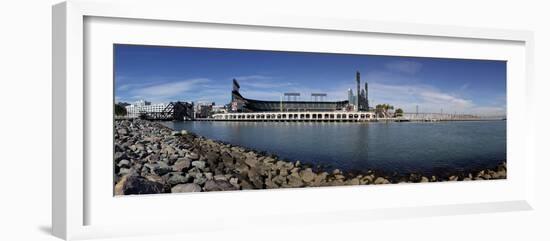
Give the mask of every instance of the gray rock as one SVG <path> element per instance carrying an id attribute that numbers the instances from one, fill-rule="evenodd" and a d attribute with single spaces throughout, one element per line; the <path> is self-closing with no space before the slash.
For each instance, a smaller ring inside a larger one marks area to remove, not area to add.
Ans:
<path id="1" fill-rule="evenodd" d="M 292 173 L 291 175 L 287 176 L 288 181 L 288 185 L 291 187 L 302 187 L 304 184 L 300 176 L 296 173 Z"/>
<path id="2" fill-rule="evenodd" d="M 217 175 L 213 176 L 214 181 L 215 180 L 219 180 L 226 181 L 228 180 L 226 176 L 224 175 Z"/>
<path id="3" fill-rule="evenodd" d="M 185 130 L 182 130 L 180 131 L 181 135 L 186 135 L 189 133 Z"/>
<path id="4" fill-rule="evenodd" d="M 192 160 L 196 160 L 200 158 L 199 157 L 198 154 L 197 154 L 193 152 L 189 153 L 185 156 Z"/>
<path id="5" fill-rule="evenodd" d="M 208 163 L 212 165 L 218 162 L 219 155 L 217 153 L 213 152 L 209 152 L 206 154 L 206 158 L 208 162 Z"/>
<path id="6" fill-rule="evenodd" d="M 247 190 L 254 189 L 254 186 L 247 181 L 243 179 L 240 179 L 240 185 L 242 189 L 243 190 Z"/>
<path id="7" fill-rule="evenodd" d="M 122 128 L 122 127 L 118 129 L 117 132 L 119 135 L 127 135 L 128 133 L 128 129 L 124 128 Z"/>
<path id="8" fill-rule="evenodd" d="M 199 185 L 203 185 L 208 179 L 201 173 L 197 173 L 194 177 L 194 178 L 193 182 Z"/>
<path id="9" fill-rule="evenodd" d="M 272 163 L 270 164 L 275 163 L 275 159 L 271 157 L 267 157 L 263 159 L 263 162 L 266 163 Z M 255 154 L 254 155 L 255 157 Z"/>
<path id="10" fill-rule="evenodd" d="M 327 172 L 323 172 L 315 176 L 315 178 L 312 184 L 312 186 L 319 186 L 325 182 L 326 182 L 326 177 L 327 179 L 328 174 Z"/>
<path id="11" fill-rule="evenodd" d="M 274 183 L 280 186 L 286 185 L 287 183 L 287 178 L 279 175 L 278 175 L 274 177 L 270 180 Z"/>
<path id="12" fill-rule="evenodd" d="M 259 170 L 256 168 L 252 168 L 248 171 L 248 175 L 249 179 L 256 188 L 263 188 L 263 183 L 264 185 L 263 179 L 260 174 Z"/>
<path id="13" fill-rule="evenodd" d="M 191 161 L 185 158 L 180 158 L 172 165 L 172 169 L 177 172 L 180 172 L 188 169 L 191 165 Z"/>
<path id="14" fill-rule="evenodd" d="M 372 184 L 374 181 L 374 176 L 372 175 L 368 175 L 364 176 L 361 180 L 361 183 L 364 184 Z"/>
<path id="15" fill-rule="evenodd" d="M 246 158 L 244 162 L 249 166 L 251 167 L 255 167 L 258 163 L 258 159 L 254 157 L 249 157 L 247 158 Z"/>
<path id="16" fill-rule="evenodd" d="M 234 168 L 236 172 L 242 175 L 248 175 L 249 168 L 246 164 L 238 163 L 237 163 Z"/>
<path id="17" fill-rule="evenodd" d="M 234 164 L 234 160 L 233 157 L 226 153 L 222 154 L 222 159 L 223 163 L 227 166 L 232 166 Z"/>
<path id="18" fill-rule="evenodd" d="M 308 169 L 302 170 L 300 173 L 300 177 L 301 175 L 302 180 L 308 183 L 312 182 L 314 180 L 316 175 L 313 172 L 311 168 L 306 168 Z"/>
<path id="19" fill-rule="evenodd" d="M 114 157 L 115 163 L 116 161 L 120 161 L 120 160 L 128 158 L 126 154 L 127 153 L 121 152 L 115 152 Z"/>
<path id="20" fill-rule="evenodd" d="M 266 188 L 271 189 L 279 188 L 279 186 L 270 178 L 266 178 L 265 180 L 265 184 Z"/>
<path id="21" fill-rule="evenodd" d="M 334 174 L 334 179 L 343 181 L 345 178 L 345 176 L 341 174 L 336 174 L 335 176 Z"/>
<path id="22" fill-rule="evenodd" d="M 117 165 L 118 166 L 122 168 L 129 168 L 130 166 L 130 161 L 126 159 L 123 159 L 119 161 Z"/>
<path id="23" fill-rule="evenodd" d="M 229 182 L 234 186 L 237 188 L 238 188 L 240 187 L 238 178 L 234 177 L 233 177 L 229 179 Z"/>
<path id="24" fill-rule="evenodd" d="M 429 182 L 429 179 L 427 177 L 423 176 L 422 175 L 420 182 Z"/>
<path id="25" fill-rule="evenodd" d="M 169 156 L 177 153 L 177 151 L 172 147 L 168 145 L 167 145 L 162 148 L 161 153 L 166 154 Z"/>
<path id="26" fill-rule="evenodd" d="M 359 185 L 360 183 L 360 179 L 358 178 L 354 178 L 352 179 L 351 179 L 348 181 L 347 182 L 348 185 Z"/>
<path id="27" fill-rule="evenodd" d="M 160 161 L 160 156 L 157 154 L 152 154 L 147 157 L 148 162 L 154 163 Z"/>
<path id="28" fill-rule="evenodd" d="M 128 168 L 120 168 L 118 174 L 120 175 L 124 175 L 132 173 L 132 169 Z"/>
<path id="29" fill-rule="evenodd" d="M 176 131 L 172 131 L 171 135 L 174 136 L 180 136 L 183 134 L 180 132 Z"/>
<path id="30" fill-rule="evenodd" d="M 171 192 L 173 193 L 177 193 L 194 192 L 201 192 L 202 189 L 201 188 L 198 184 L 193 183 L 190 183 L 186 184 L 179 184 L 171 188 Z"/>
<path id="31" fill-rule="evenodd" d="M 139 151 L 145 151 L 145 149 L 146 149 L 144 144 L 139 143 L 135 145 L 136 150 Z"/>
<path id="32" fill-rule="evenodd" d="M 278 170 L 278 175 L 285 177 L 289 174 L 288 171 L 289 170 L 285 167 L 283 167 Z"/>
<path id="33" fill-rule="evenodd" d="M 172 172 L 174 173 L 169 173 L 170 177 L 168 178 L 167 183 L 173 186 L 174 185 L 185 183 L 187 183 L 189 180 L 189 176 L 185 175 L 182 174 L 184 173 L 178 172 Z"/>
<path id="34" fill-rule="evenodd" d="M 162 162 L 159 162 L 155 163 L 145 163 L 143 166 L 143 167 L 148 169 L 150 173 L 155 174 L 161 176 L 167 173 L 172 171 L 171 167 L 166 164 L 167 163 Z"/>
<path id="35" fill-rule="evenodd" d="M 206 163 L 203 161 L 194 161 L 190 164 L 193 166 L 199 169 L 204 170 L 206 166 Z"/>
<path id="36" fill-rule="evenodd" d="M 374 184 L 389 184 L 390 182 L 386 179 L 382 177 L 378 177 L 374 180 Z"/>
<path id="37" fill-rule="evenodd" d="M 507 176 L 507 172 L 505 169 L 503 170 L 498 171 L 495 173 L 495 175 L 496 173 L 495 178 L 500 179 L 506 178 Z"/>
<path id="38" fill-rule="evenodd" d="M 155 182 L 157 182 L 163 184 L 163 185 L 167 183 L 166 182 L 162 177 L 152 174 L 148 174 L 144 176 L 142 177 L 144 177 L 148 180 Z"/>
<path id="39" fill-rule="evenodd" d="M 222 191 L 233 190 L 237 190 L 237 188 L 229 182 L 228 181 L 220 180 L 208 180 L 204 185 L 204 190 L 207 191 Z"/>
<path id="40" fill-rule="evenodd" d="M 162 193 L 164 189 L 164 185 L 160 183 L 151 181 L 147 179 L 140 176 L 134 175 L 126 175 L 119 180 L 119 181 L 115 186 L 115 195 L 122 195 L 145 194 L 151 194 Z"/>

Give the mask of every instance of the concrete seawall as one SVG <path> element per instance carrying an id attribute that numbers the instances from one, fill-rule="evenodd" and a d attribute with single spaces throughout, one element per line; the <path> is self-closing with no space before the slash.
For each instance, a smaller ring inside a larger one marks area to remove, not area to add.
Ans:
<path id="1" fill-rule="evenodd" d="M 174 131 L 156 122 L 135 119 L 131 120 L 115 120 L 114 188 L 115 195 L 148 194 L 158 193 L 214 191 L 310 187 L 404 183 L 506 179 L 506 165 L 504 161 L 494 169 L 475 170 L 465 173 L 455 173 L 442 176 L 424 176 L 413 173 L 407 176 L 388 176 L 373 170 L 356 173 L 343 172 L 337 169 L 325 170 L 309 167 L 305 164 L 283 160 L 261 152 L 208 139 L 186 131 Z"/>

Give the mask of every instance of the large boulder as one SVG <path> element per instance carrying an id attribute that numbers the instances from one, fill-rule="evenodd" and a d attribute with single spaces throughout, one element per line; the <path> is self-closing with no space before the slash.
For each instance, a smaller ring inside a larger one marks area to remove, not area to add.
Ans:
<path id="1" fill-rule="evenodd" d="M 237 188 L 229 182 L 224 180 L 208 180 L 204 185 L 204 190 L 207 191 L 222 191 L 233 190 L 237 190 Z"/>
<path id="2" fill-rule="evenodd" d="M 207 162 L 211 165 L 209 166 L 213 166 L 218 162 L 219 154 L 218 154 L 214 152 L 208 152 L 206 155 Z"/>
<path id="3" fill-rule="evenodd" d="M 196 160 L 199 159 L 199 155 L 196 153 L 193 152 L 189 153 L 185 156 L 192 160 Z"/>
<path id="4" fill-rule="evenodd" d="M 152 174 L 155 174 L 159 176 L 162 176 L 167 173 L 172 172 L 172 167 L 170 166 L 164 162 L 158 162 L 154 164 L 148 163 L 147 163 L 143 166 L 148 168 Z"/>
<path id="5" fill-rule="evenodd" d="M 346 182 L 347 185 L 359 185 L 360 183 L 360 179 L 356 177 L 356 178 L 351 179 Z"/>
<path id="6" fill-rule="evenodd" d="M 167 173 L 168 177 L 167 183 L 171 185 L 175 185 L 179 184 L 186 183 L 189 181 L 189 176 L 182 174 L 184 173 L 178 172 L 173 172 L 168 174 Z"/>
<path id="7" fill-rule="evenodd" d="M 222 160 L 225 165 L 226 166 L 230 167 L 231 166 L 234 164 L 234 160 L 232 156 L 231 156 L 227 153 L 223 153 L 222 156 Z"/>
<path id="8" fill-rule="evenodd" d="M 191 164 L 192 166 L 197 168 L 201 170 L 204 170 L 206 166 L 206 163 L 203 161 L 193 161 Z"/>
<path id="9" fill-rule="evenodd" d="M 171 188 L 171 192 L 174 193 L 195 192 L 199 192 L 201 191 L 201 187 L 197 184 L 193 183 L 189 183 L 187 184 L 179 184 Z"/>
<path id="10" fill-rule="evenodd" d="M 247 157 L 244 162 L 249 166 L 251 167 L 255 167 L 258 163 L 258 159 L 255 157 Z"/>
<path id="11" fill-rule="evenodd" d="M 194 177 L 193 182 L 199 185 L 202 185 L 208 180 L 206 176 L 202 173 L 195 173 Z"/>
<path id="12" fill-rule="evenodd" d="M 191 166 L 191 162 L 189 159 L 185 158 L 179 158 L 172 166 L 173 171 L 180 172 L 186 170 Z"/>
<path id="13" fill-rule="evenodd" d="M 301 177 L 303 181 L 308 183 L 312 182 L 315 178 L 316 175 L 315 174 L 310 167 L 306 169 L 301 171 L 300 174 Z"/>
<path id="14" fill-rule="evenodd" d="M 118 167 L 123 168 L 128 168 L 132 167 L 129 165 L 131 165 L 130 161 L 126 159 L 121 159 L 123 160 L 120 160 L 117 164 Z"/>
<path id="15" fill-rule="evenodd" d="M 328 174 L 327 172 L 323 172 L 317 175 L 316 174 L 314 181 L 309 185 L 314 186 L 320 186 L 324 183 L 326 182 L 326 177 L 327 179 Z"/>
<path id="16" fill-rule="evenodd" d="M 127 135 L 128 133 L 128 129 L 123 127 L 120 127 L 117 131 L 118 134 L 121 135 Z"/>
<path id="17" fill-rule="evenodd" d="M 140 176 L 134 175 L 124 175 L 115 186 L 115 195 L 122 195 L 145 194 L 151 194 L 162 193 L 164 190 L 164 184 L 160 183 L 149 180 Z"/>
<path id="18" fill-rule="evenodd" d="M 374 184 L 389 184 L 390 182 L 386 179 L 382 177 L 378 177 L 374 180 Z"/>
<path id="19" fill-rule="evenodd" d="M 288 181 L 288 185 L 291 187 L 302 187 L 304 184 L 301 177 L 300 176 L 297 172 L 293 172 L 291 175 L 287 176 Z"/>
<path id="20" fill-rule="evenodd" d="M 241 163 L 237 163 L 234 168 L 234 170 L 238 173 L 242 175 L 248 175 L 249 169 L 249 167 L 245 164 Z"/>
<path id="21" fill-rule="evenodd" d="M 255 187 L 259 189 L 263 188 L 264 182 L 260 172 L 258 169 L 259 168 L 251 168 L 248 172 L 248 177 L 249 179 Z"/>

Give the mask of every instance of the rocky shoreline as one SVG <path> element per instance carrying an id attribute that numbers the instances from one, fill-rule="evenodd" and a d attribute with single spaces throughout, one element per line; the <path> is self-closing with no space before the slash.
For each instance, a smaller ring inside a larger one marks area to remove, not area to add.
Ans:
<path id="1" fill-rule="evenodd" d="M 290 188 L 331 186 L 430 182 L 506 179 L 506 162 L 502 162 L 494 169 L 487 169 L 464 173 L 456 173 L 445 176 L 426 176 L 415 174 L 398 177 L 385 175 L 371 171 L 360 173 L 343 172 L 337 169 L 331 170 L 314 169 L 298 162 L 289 162 L 264 153 L 208 139 L 186 131 L 174 131 L 156 122 L 136 119 L 132 120 L 115 120 L 114 169 L 114 195 L 170 193 L 259 189 Z"/>

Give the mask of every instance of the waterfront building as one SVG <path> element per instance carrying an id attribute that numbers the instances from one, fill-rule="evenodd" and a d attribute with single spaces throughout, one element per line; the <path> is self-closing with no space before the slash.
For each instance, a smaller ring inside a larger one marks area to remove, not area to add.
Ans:
<path id="1" fill-rule="evenodd" d="M 346 109 L 349 110 L 356 110 L 355 105 L 352 103 L 355 103 L 356 99 L 355 101 L 356 98 L 353 93 L 352 89 L 350 87 L 348 90 L 348 105 Z"/>
<path id="2" fill-rule="evenodd" d="M 216 114 L 212 115 L 212 120 L 235 121 L 260 121 L 283 122 L 358 122 L 375 121 L 376 117 L 374 112 L 342 111 L 336 111 L 332 112 L 322 111 L 299 111 L 281 112 L 278 111 L 274 112 L 249 112 Z"/>
<path id="3" fill-rule="evenodd" d="M 368 98 L 368 83 L 369 82 L 365 81 L 365 89 L 364 87 L 365 95 L 364 99 L 365 109 L 366 111 L 370 111 L 371 107 L 370 109 Z"/>
<path id="4" fill-rule="evenodd" d="M 227 106 L 223 105 L 216 105 L 212 106 L 212 112 L 216 114 L 217 113 L 227 113 Z"/>
<path id="5" fill-rule="evenodd" d="M 213 112 L 213 106 L 215 106 L 215 103 L 213 102 L 198 102 L 195 106 L 194 115 L 195 113 L 195 118 L 207 118 L 211 116 Z"/>
<path id="6" fill-rule="evenodd" d="M 136 118 L 140 116 L 141 114 L 152 113 L 159 113 L 164 111 L 167 105 L 163 103 L 155 104 L 150 104 L 152 103 L 144 100 L 139 100 L 132 104 L 126 106 L 127 116 L 131 118 Z"/>

